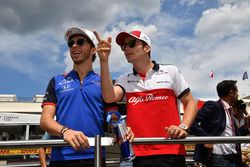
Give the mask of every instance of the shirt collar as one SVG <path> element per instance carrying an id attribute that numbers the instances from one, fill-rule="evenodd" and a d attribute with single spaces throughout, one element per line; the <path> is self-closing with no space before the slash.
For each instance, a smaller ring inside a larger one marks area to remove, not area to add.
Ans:
<path id="1" fill-rule="evenodd" d="M 159 64 L 154 61 L 151 62 L 154 64 L 152 68 L 154 71 L 158 71 L 159 69 Z M 138 73 L 135 69 L 134 67 L 133 70 L 133 74 L 135 75 L 139 74 Z"/>
<path id="2" fill-rule="evenodd" d="M 71 77 L 75 78 L 79 80 L 79 76 L 77 71 L 73 70 L 67 75 L 69 76 L 73 76 Z M 89 71 L 87 75 L 85 77 L 86 79 L 89 75 L 94 74 L 94 72 L 92 69 L 91 71 Z"/>
<path id="3" fill-rule="evenodd" d="M 223 105 L 226 110 L 229 110 L 231 107 L 227 102 L 222 99 L 221 100 L 221 101 Z"/>

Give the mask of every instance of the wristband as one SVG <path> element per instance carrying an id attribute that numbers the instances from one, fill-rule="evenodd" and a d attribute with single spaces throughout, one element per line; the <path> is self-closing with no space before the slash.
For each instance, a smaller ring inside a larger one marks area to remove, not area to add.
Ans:
<path id="1" fill-rule="evenodd" d="M 71 128 L 69 128 L 65 126 L 64 125 L 60 132 L 62 136 L 63 136 L 63 135 L 66 131 L 70 129 Z"/>

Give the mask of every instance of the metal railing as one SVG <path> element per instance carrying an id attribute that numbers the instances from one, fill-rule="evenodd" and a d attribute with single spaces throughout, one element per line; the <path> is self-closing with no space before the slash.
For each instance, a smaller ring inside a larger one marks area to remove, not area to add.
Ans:
<path id="1" fill-rule="evenodd" d="M 95 138 L 95 157 L 94 166 L 97 167 L 101 167 L 102 165 L 102 151 L 101 142 L 101 138 L 98 134 Z"/>
<path id="2" fill-rule="evenodd" d="M 210 144 L 218 143 L 250 143 L 250 136 L 244 136 L 222 137 L 217 136 L 205 137 L 200 137 L 194 136 L 196 137 L 186 137 L 185 139 L 181 139 L 159 138 L 135 138 L 133 143 L 136 144 L 190 144 L 212 143 Z M 11 148 L 30 147 L 55 147 L 68 146 L 69 144 L 62 140 L 22 140 L 20 141 L 0 141 L 0 148 Z M 89 145 L 95 147 L 95 167 L 102 167 L 102 146 L 110 146 L 114 145 L 114 139 L 110 137 L 103 137 L 97 136 L 94 138 L 89 138 Z"/>
<path id="3" fill-rule="evenodd" d="M 190 137 L 187 137 L 183 139 L 173 139 L 160 137 L 158 138 L 134 138 L 134 140 L 133 144 L 156 144 L 154 143 L 161 144 L 192 144 L 209 143 L 213 144 L 214 143 L 250 143 L 250 136 L 241 136 L 225 137 L 213 136 L 201 137 L 194 136 Z M 9 141 L 0 141 L 0 148 L 7 148 L 32 147 L 55 147 L 68 146 L 69 144 L 63 140 L 61 139 L 58 139 L 54 140 L 29 140 Z M 101 137 L 101 146 L 110 146 L 114 145 L 114 138 L 110 137 Z M 90 147 L 91 146 L 95 146 L 95 138 L 93 137 L 89 137 L 91 138 L 88 138 Z"/>
<path id="4" fill-rule="evenodd" d="M 200 137 L 196 136 L 194 137 L 187 137 L 183 139 L 179 139 L 161 138 L 135 138 L 133 143 L 136 144 L 156 144 L 154 143 L 161 144 L 196 144 L 207 143 L 211 144 L 218 143 L 250 143 L 250 136 L 236 136 L 228 137 L 212 136 Z"/>
<path id="5" fill-rule="evenodd" d="M 43 147 L 56 147 L 69 146 L 69 144 L 63 140 L 62 139 L 48 140 L 44 140 L 38 139 L 40 140 L 28 140 L 10 141 L 0 141 L 0 148 L 14 148 L 27 147 L 31 148 L 38 147 L 36 148 Z M 114 139 L 110 137 L 102 137 L 101 140 L 102 146 L 110 146 L 114 144 Z M 89 139 L 88 137 L 89 145 L 91 146 L 95 146 L 95 139 L 94 137 L 90 137 Z"/>

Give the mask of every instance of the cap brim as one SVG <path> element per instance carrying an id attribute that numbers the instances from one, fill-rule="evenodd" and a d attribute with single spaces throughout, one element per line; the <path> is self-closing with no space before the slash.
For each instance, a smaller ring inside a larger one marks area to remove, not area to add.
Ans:
<path id="1" fill-rule="evenodd" d="M 65 40 L 68 41 L 72 36 L 77 35 L 77 34 L 87 36 L 85 37 L 89 38 L 88 34 L 87 34 L 79 28 L 75 27 L 72 27 L 66 31 L 65 36 Z M 68 34 L 69 32 L 70 34 L 71 35 Z"/>
<path id="2" fill-rule="evenodd" d="M 121 46 L 125 43 L 125 39 L 128 37 L 135 37 L 130 34 L 126 32 L 122 32 L 118 34 L 116 38 L 116 43 Z"/>

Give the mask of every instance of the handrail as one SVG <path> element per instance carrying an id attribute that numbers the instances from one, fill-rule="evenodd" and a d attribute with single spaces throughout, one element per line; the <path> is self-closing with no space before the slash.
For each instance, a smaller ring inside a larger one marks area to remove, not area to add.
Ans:
<path id="1" fill-rule="evenodd" d="M 179 139 L 161 138 L 134 138 L 134 144 L 156 144 L 154 143 L 161 144 L 196 144 L 207 143 L 211 144 L 218 143 L 246 143 L 250 142 L 250 136 L 233 136 L 229 137 L 215 136 L 209 136 L 203 137 L 197 136 L 193 136 L 191 137 L 187 137 L 183 139 Z"/>
<path id="2" fill-rule="evenodd" d="M 158 138 L 135 138 L 133 143 L 136 144 L 156 144 L 154 143 L 161 144 L 194 144 L 209 143 L 213 144 L 214 143 L 246 143 L 250 142 L 250 136 L 243 136 L 223 137 L 217 136 L 197 137 L 198 136 L 192 137 L 191 136 L 183 139 Z M 0 148 L 11 148 L 30 147 L 53 147 L 68 146 L 69 144 L 62 140 L 62 139 L 60 140 L 32 140 L 10 141 L 0 141 Z M 100 139 L 99 135 L 95 138 L 89 138 L 89 145 L 91 146 L 95 146 L 96 155 L 95 158 L 95 167 L 101 167 L 102 160 L 101 157 L 101 146 L 110 146 L 114 144 L 114 138 L 108 137 L 103 137 Z"/>
<path id="3" fill-rule="evenodd" d="M 56 139 L 51 140 L 24 140 L 14 141 L 16 140 L 8 141 L 0 141 L 0 148 L 14 148 L 27 147 L 32 148 L 37 147 L 55 147 L 68 146 L 69 144 L 63 140 L 61 139 Z M 114 139 L 110 137 L 102 137 L 101 140 L 102 146 L 110 146 L 114 144 Z M 95 138 L 93 137 L 89 137 L 91 138 L 88 138 L 90 147 L 91 146 L 95 146 Z"/>
<path id="4" fill-rule="evenodd" d="M 102 150 L 101 143 L 101 139 L 100 135 L 97 135 L 95 138 L 95 157 L 94 166 L 97 167 L 102 167 Z"/>
<path id="5" fill-rule="evenodd" d="M 134 138 L 134 144 L 156 144 L 154 143 L 163 144 L 191 144 L 196 143 L 194 144 L 207 143 L 212 143 L 210 144 L 217 143 L 250 143 L 250 136 L 240 136 L 226 137 L 214 136 L 200 137 L 194 136 L 192 137 L 187 137 L 183 139 L 179 139 L 159 138 Z M 66 146 L 70 145 L 61 139 L 56 139 L 58 140 L 30 140 L 10 141 L 0 141 L 0 148 L 11 148 L 30 147 L 57 147 Z M 101 137 L 101 146 L 110 146 L 114 144 L 114 138 L 110 137 Z M 89 138 L 89 145 L 91 146 L 95 146 L 95 138 L 91 137 L 93 138 Z"/>

